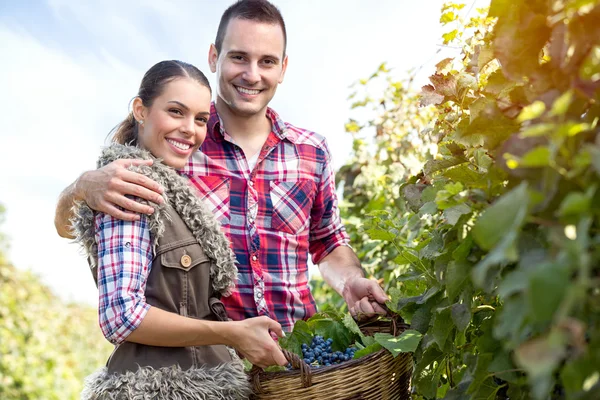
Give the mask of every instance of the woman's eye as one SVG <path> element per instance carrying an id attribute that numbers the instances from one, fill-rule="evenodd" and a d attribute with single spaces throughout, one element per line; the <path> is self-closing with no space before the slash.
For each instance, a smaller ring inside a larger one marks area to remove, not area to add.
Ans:
<path id="1" fill-rule="evenodd" d="M 200 117 L 196 119 L 197 121 L 202 123 L 205 124 L 208 122 L 208 119 L 204 117 Z"/>
<path id="2" fill-rule="evenodd" d="M 172 113 L 174 113 L 178 115 L 182 115 L 181 111 L 177 109 L 170 109 L 169 111 Z"/>

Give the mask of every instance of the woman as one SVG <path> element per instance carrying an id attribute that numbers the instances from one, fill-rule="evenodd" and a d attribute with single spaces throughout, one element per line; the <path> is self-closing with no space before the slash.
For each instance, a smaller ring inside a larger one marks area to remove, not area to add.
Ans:
<path id="1" fill-rule="evenodd" d="M 266 316 L 240 321 L 228 321 L 223 305 L 219 300 L 235 283 L 237 271 L 234 257 L 217 221 L 196 196 L 185 179 L 176 173 L 205 139 L 210 107 L 211 90 L 206 77 L 194 66 L 178 61 L 164 61 L 155 65 L 144 75 L 130 115 L 117 129 L 113 139 L 115 143 L 104 150 L 98 162 L 98 168 L 118 159 L 153 160 L 132 163 L 131 169 L 142 173 L 160 183 L 164 189 L 164 205 L 154 205 L 157 211 L 134 222 L 117 220 L 107 214 L 95 213 L 83 203 L 76 204 L 75 218 L 72 222 L 77 239 L 85 249 L 99 290 L 99 320 L 103 335 L 116 346 L 105 367 L 86 379 L 82 399 L 156 398 L 199 399 L 239 399 L 249 397 L 250 389 L 243 367 L 232 346 L 256 365 L 285 364 L 286 360 L 271 337 L 269 330 L 283 336 L 280 325 Z"/>

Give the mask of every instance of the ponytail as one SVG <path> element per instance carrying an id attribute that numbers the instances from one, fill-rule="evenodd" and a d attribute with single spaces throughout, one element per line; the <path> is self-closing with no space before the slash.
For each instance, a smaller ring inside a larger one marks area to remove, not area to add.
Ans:
<path id="1" fill-rule="evenodd" d="M 113 131 L 114 133 L 112 140 L 113 142 L 125 145 L 137 145 L 137 122 L 136 122 L 132 112 L 130 112 L 126 119 L 121 122 Z"/>

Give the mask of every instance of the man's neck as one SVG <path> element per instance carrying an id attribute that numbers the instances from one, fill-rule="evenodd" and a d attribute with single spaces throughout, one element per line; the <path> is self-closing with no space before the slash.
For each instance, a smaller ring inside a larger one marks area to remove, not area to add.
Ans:
<path id="1" fill-rule="evenodd" d="M 223 128 L 227 133 L 244 151 L 247 158 L 252 157 L 263 145 L 271 131 L 271 121 L 266 115 L 266 108 L 262 111 L 251 116 L 241 116 L 236 114 L 221 100 L 218 97 L 215 102 L 215 107 L 223 124 Z"/>

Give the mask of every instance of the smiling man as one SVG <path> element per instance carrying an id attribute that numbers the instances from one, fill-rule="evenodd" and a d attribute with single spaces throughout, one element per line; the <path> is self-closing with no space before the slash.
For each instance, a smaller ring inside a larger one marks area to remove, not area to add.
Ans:
<path id="1" fill-rule="evenodd" d="M 268 105 L 283 81 L 288 64 L 286 52 L 287 37 L 284 21 L 278 9 L 266 0 L 243 0 L 235 3 L 223 13 L 216 39 L 209 52 L 209 66 L 217 77 L 217 95 L 211 109 L 206 140 L 181 173 L 187 176 L 202 198 L 210 205 L 230 240 L 238 262 L 239 279 L 233 295 L 223 299 L 231 319 L 242 319 L 259 315 L 266 315 L 278 321 L 286 331 L 291 330 L 295 321 L 308 318 L 317 311 L 308 284 L 308 255 L 318 265 L 325 280 L 343 296 L 353 314 L 384 313 L 380 305 L 388 298 L 376 282 L 365 278 L 358 259 L 349 246 L 349 239 L 339 217 L 331 157 L 324 137 L 284 122 Z M 142 176 L 127 170 L 128 162 L 116 162 L 99 170 L 86 172 L 62 194 L 57 207 L 56 226 L 60 236 L 69 237 L 68 218 L 74 200 L 84 200 L 94 209 L 128 221 L 138 218 L 137 213 L 152 213 L 152 207 L 131 201 L 133 195 L 157 203 L 162 202 L 158 185 Z"/>

